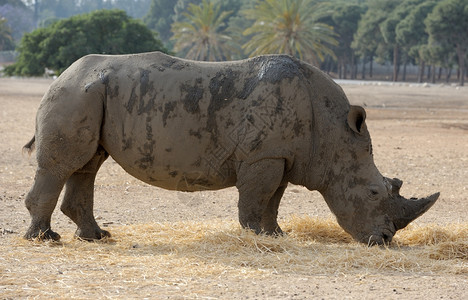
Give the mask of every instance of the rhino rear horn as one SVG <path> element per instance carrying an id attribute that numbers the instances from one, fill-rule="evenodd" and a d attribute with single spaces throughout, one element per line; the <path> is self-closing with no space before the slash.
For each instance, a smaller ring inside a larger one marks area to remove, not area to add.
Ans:
<path id="1" fill-rule="evenodd" d="M 363 129 L 365 129 L 366 124 L 365 126 L 366 113 L 364 109 L 360 106 L 356 106 L 352 105 L 351 104 L 347 119 L 348 126 L 355 132 L 359 134 L 363 134 Z"/>
<path id="2" fill-rule="evenodd" d="M 397 196 L 401 195 L 400 194 L 400 189 L 403 183 L 403 181 L 397 178 L 392 178 L 394 179 L 389 179 L 390 182 L 392 186 L 392 195 Z"/>
<path id="3" fill-rule="evenodd" d="M 396 231 L 405 227 L 411 222 L 423 214 L 429 209 L 430 209 L 439 197 L 441 193 L 436 193 L 432 195 L 424 198 L 416 199 L 417 198 L 406 199 L 400 196 L 397 197 L 398 201 L 399 211 L 398 215 L 393 221 Z"/>

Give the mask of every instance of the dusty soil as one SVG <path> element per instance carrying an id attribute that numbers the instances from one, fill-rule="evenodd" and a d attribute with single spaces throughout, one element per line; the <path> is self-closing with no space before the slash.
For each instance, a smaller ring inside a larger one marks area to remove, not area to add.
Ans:
<path id="1" fill-rule="evenodd" d="M 382 173 L 389 177 L 397 177 L 405 181 L 401 193 L 406 196 L 423 196 L 440 191 L 442 196 L 432 209 L 414 223 L 419 224 L 468 223 L 468 87 L 439 86 L 381 85 L 342 85 L 351 103 L 365 106 L 367 111 L 367 124 L 373 140 L 375 162 Z M 238 277 L 205 277 L 189 282 L 183 287 L 177 284 L 165 286 L 160 295 L 155 287 L 153 297 L 164 296 L 180 298 L 196 298 L 185 292 L 196 286 L 203 287 L 205 294 L 215 298 L 295 298 L 365 298 L 468 299 L 468 274 L 410 273 L 403 271 L 383 271 L 379 274 L 358 275 L 352 274 L 323 274 L 318 270 L 311 270 L 308 275 L 278 274 L 254 279 Z M 190 220 L 237 219 L 237 191 L 233 188 L 212 192 L 186 193 L 172 192 L 149 186 L 127 175 L 112 159 L 108 159 L 100 170 L 96 183 L 95 214 L 98 222 L 112 232 L 112 226 Z M 41 98 L 51 81 L 47 79 L 0 79 L 0 245 L 13 244 L 24 232 L 29 223 L 29 215 L 24 206 L 24 198 L 32 183 L 35 169 L 34 156 L 30 157 L 21 153 L 21 148 L 33 136 L 35 115 Z M 280 209 L 280 220 L 292 214 L 327 217 L 331 214 L 321 196 L 298 186 L 290 186 L 285 193 Z M 76 228 L 57 208 L 52 221 L 52 228 L 60 233 L 72 233 Z M 7 268 L 14 271 L 14 266 L 5 266 L 0 252 L 0 300 L 9 295 L 2 296 L 2 274 Z M 18 290 L 26 290 L 24 282 L 18 282 Z M 140 298 L 146 296 L 137 292 L 130 296 Z M 41 270 L 35 269 L 39 281 Z M 124 298 L 131 295 L 120 295 L 115 298 Z"/>

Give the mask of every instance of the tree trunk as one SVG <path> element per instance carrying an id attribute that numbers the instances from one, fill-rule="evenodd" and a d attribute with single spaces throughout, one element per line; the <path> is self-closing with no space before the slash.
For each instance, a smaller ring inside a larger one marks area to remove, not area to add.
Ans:
<path id="1" fill-rule="evenodd" d="M 465 67 L 465 62 L 464 60 L 466 53 L 460 44 L 457 44 L 456 50 L 458 58 L 459 69 L 460 71 L 460 77 L 459 82 L 460 86 L 464 86 Z"/>
<path id="2" fill-rule="evenodd" d="M 434 64 L 431 69 L 432 69 L 431 78 L 431 83 L 435 84 L 436 80 L 436 67 Z"/>
<path id="3" fill-rule="evenodd" d="M 373 76 L 373 55 L 371 55 L 370 58 L 370 62 L 369 77 L 372 78 Z"/>
<path id="4" fill-rule="evenodd" d="M 430 80 L 431 76 L 431 66 L 429 66 L 431 65 L 427 66 L 427 80 Z"/>
<path id="5" fill-rule="evenodd" d="M 326 64 L 325 62 L 326 68 L 326 72 L 329 76 L 331 69 L 331 63 L 332 65 L 331 60 L 332 59 L 326 58 Z"/>
<path id="6" fill-rule="evenodd" d="M 357 79 L 358 69 L 358 63 L 359 59 L 354 55 L 353 56 L 353 79 Z"/>
<path id="7" fill-rule="evenodd" d="M 342 79 L 342 63 L 340 58 L 338 61 L 338 78 L 341 79 Z"/>
<path id="8" fill-rule="evenodd" d="M 403 68 L 402 81 L 405 82 L 406 80 L 407 63 L 407 60 L 405 60 Z"/>
<path id="9" fill-rule="evenodd" d="M 452 71 L 452 68 L 447 68 L 446 83 L 449 83 Z"/>
<path id="10" fill-rule="evenodd" d="M 394 82 L 398 81 L 398 73 L 399 67 L 398 69 L 399 53 L 399 49 L 398 45 L 395 45 L 393 53 L 393 80 Z"/>
<path id="11" fill-rule="evenodd" d="M 361 79 L 364 80 L 365 78 L 365 70 L 366 70 L 365 66 L 366 62 L 366 58 L 367 57 L 363 56 L 362 64 L 362 68 Z"/>
<path id="12" fill-rule="evenodd" d="M 442 73 L 442 67 L 439 67 L 438 77 L 437 80 L 440 81 Z"/>
<path id="13" fill-rule="evenodd" d="M 418 83 L 422 83 L 423 81 L 425 66 L 425 61 L 421 60 L 420 65 L 420 67 L 418 77 Z"/>

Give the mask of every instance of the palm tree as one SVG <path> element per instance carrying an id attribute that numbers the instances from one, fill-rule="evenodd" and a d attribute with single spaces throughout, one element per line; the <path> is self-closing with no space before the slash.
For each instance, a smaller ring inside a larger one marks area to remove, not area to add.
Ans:
<path id="1" fill-rule="evenodd" d="M 227 11 L 220 12 L 220 7 L 219 3 L 215 5 L 208 0 L 205 0 L 198 6 L 191 3 L 188 8 L 188 13 L 183 14 L 188 20 L 185 22 L 177 22 L 172 25 L 172 31 L 175 35 L 170 39 L 175 40 L 174 51 L 181 53 L 186 51 L 185 57 L 191 59 L 213 61 L 228 59 L 233 48 L 229 46 L 231 38 L 223 33 L 221 29 L 225 26 L 224 22 L 231 12 Z"/>
<path id="2" fill-rule="evenodd" d="M 262 54 L 279 53 L 293 55 L 309 61 L 316 64 L 323 60 L 326 55 L 335 56 L 330 46 L 337 45 L 336 35 L 331 26 L 317 21 L 322 17 L 324 17 L 327 12 L 324 5 L 319 3 L 314 5 L 311 0 L 263 0 L 258 2 L 254 9 L 244 11 L 244 13 L 247 18 L 255 21 L 255 23 L 244 31 L 244 35 L 250 35 L 251 39 L 242 46 L 251 56 Z"/>

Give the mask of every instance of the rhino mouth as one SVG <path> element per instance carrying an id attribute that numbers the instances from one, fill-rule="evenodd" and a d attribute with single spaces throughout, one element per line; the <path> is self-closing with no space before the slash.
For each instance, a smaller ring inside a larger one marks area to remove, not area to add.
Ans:
<path id="1" fill-rule="evenodd" d="M 377 235 L 371 235 L 371 236 L 368 241 L 368 246 L 381 245 L 389 245 L 392 241 L 394 234 L 394 232 L 392 232 L 389 230 L 383 230 L 381 234 Z"/>
<path id="2" fill-rule="evenodd" d="M 392 223 L 392 228 L 385 228 L 379 231 L 376 231 L 370 235 L 367 236 L 359 240 L 361 241 L 361 242 L 366 244 L 370 247 L 371 246 L 379 245 L 380 246 L 384 245 L 388 245 L 391 243 L 394 236 L 396 232 L 395 227 Z"/>

